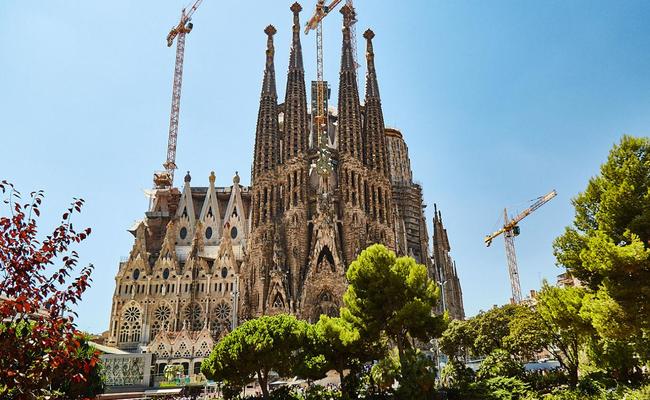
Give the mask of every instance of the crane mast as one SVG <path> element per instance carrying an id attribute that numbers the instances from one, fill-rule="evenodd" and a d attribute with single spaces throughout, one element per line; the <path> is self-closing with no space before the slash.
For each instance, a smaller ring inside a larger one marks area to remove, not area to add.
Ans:
<path id="1" fill-rule="evenodd" d="M 332 10 L 342 2 L 342 0 L 333 0 L 329 5 L 325 5 L 325 0 L 318 0 L 314 14 L 307 23 L 305 29 L 305 34 L 312 30 L 316 30 L 317 62 L 316 97 L 316 109 L 314 115 L 314 120 L 317 131 L 318 148 L 324 148 L 327 144 L 327 111 L 324 106 L 327 90 L 324 79 L 323 66 L 323 40 L 322 21 Z M 346 3 L 352 12 L 352 20 L 349 25 L 351 32 L 351 40 L 355 67 L 358 67 L 356 56 L 356 36 L 354 33 L 354 24 L 356 21 L 352 0 L 347 0 Z"/>
<path id="2" fill-rule="evenodd" d="M 183 68 L 185 44 L 186 35 L 192 30 L 193 25 L 190 21 L 192 16 L 203 0 L 196 0 L 187 13 L 185 7 L 182 11 L 180 20 L 177 26 L 173 27 L 167 36 L 167 46 L 171 47 L 175 38 L 177 43 L 173 82 L 172 99 L 168 137 L 167 155 L 166 160 L 163 164 L 164 171 L 154 173 L 154 183 L 157 188 L 164 188 L 173 186 L 174 172 L 177 167 L 175 162 L 179 121 L 181 89 L 182 85 Z"/>
<path id="3" fill-rule="evenodd" d="M 514 237 L 519 235 L 520 231 L 518 223 L 552 199 L 557 195 L 557 191 L 553 190 L 543 196 L 538 198 L 531 206 L 510 220 L 508 216 L 507 209 L 504 209 L 504 227 L 485 237 L 484 241 L 488 248 L 491 244 L 493 239 L 502 234 L 504 234 L 505 248 L 512 293 L 512 301 L 519 304 L 522 300 L 519 274 L 514 243 Z"/>

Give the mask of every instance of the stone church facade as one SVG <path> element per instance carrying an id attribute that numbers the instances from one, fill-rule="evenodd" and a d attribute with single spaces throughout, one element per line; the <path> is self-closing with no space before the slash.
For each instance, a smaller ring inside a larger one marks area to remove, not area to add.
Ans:
<path id="1" fill-rule="evenodd" d="M 119 263 L 108 337 L 111 344 L 130 351 L 156 353 L 160 372 L 166 363 L 181 363 L 194 372 L 217 340 L 244 320 L 268 314 L 291 313 L 312 322 L 322 314 L 337 315 L 346 286 L 345 269 L 367 245 L 382 243 L 400 255 L 409 255 L 427 267 L 432 277 L 443 286 L 445 309 L 454 318 L 464 318 L 461 290 L 439 211 L 434 219 L 433 251 L 429 245 L 421 186 L 413 182 L 408 149 L 401 132 L 385 127 L 374 58 L 373 31 L 365 31 L 367 72 L 363 103 L 360 97 L 349 29 L 354 17 L 348 6 L 343 6 L 343 37 L 337 108 L 325 106 L 329 114 L 323 129 L 315 129 L 307 98 L 300 36 L 299 3 L 291 5 L 293 15 L 292 38 L 284 102 L 279 102 L 276 87 L 275 69 L 274 26 L 265 28 L 267 47 L 254 147 L 250 187 L 242 186 L 236 173 L 230 186 L 217 187 L 214 172 L 208 178 L 208 187 L 193 186 L 188 172 L 181 191 L 174 187 L 155 190 L 144 219 L 130 229 L 136 240 L 128 258 Z"/>

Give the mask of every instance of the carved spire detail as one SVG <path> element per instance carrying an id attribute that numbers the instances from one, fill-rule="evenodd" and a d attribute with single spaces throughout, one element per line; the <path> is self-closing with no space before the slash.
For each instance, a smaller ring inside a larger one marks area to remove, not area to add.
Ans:
<path id="1" fill-rule="evenodd" d="M 372 41 L 375 35 L 373 31 L 369 29 L 363 35 L 367 42 L 367 53 L 366 51 L 367 65 L 364 130 L 364 160 L 370 169 L 377 171 L 388 178 L 388 168 L 386 148 L 385 128 L 383 114 L 379 92 L 378 83 L 374 60 L 374 51 Z"/>
<path id="2" fill-rule="evenodd" d="M 348 154 L 362 161 L 361 124 L 361 110 L 356 75 L 356 67 L 354 61 L 351 38 L 350 28 L 350 24 L 353 18 L 353 11 L 346 5 L 340 10 L 344 17 L 342 51 L 339 84 L 338 113 L 339 122 L 338 120 L 339 151 L 344 154 Z"/>
<path id="3" fill-rule="evenodd" d="M 290 159 L 306 152 L 307 148 L 308 134 L 308 120 L 306 91 L 300 33 L 300 27 L 299 14 L 302 8 L 297 2 L 290 7 L 293 14 L 293 34 L 289 64 L 285 100 L 284 131 L 283 160 L 285 162 Z"/>
<path id="4" fill-rule="evenodd" d="M 278 151 L 278 133 L 279 129 L 277 105 L 277 98 L 274 63 L 274 51 L 273 36 L 276 32 L 275 26 L 269 25 L 264 31 L 267 37 L 266 61 L 258 115 L 255 143 L 254 164 L 252 176 L 253 180 L 261 174 L 265 172 L 272 171 L 278 163 L 279 156 Z"/>

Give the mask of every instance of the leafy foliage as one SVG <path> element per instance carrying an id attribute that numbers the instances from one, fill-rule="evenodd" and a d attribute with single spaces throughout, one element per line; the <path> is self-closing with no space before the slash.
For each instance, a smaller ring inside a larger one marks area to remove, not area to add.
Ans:
<path id="1" fill-rule="evenodd" d="M 518 309 L 523 306 L 509 304 L 499 307 L 494 307 L 486 312 L 482 312 L 472 319 L 473 330 L 475 333 L 475 338 L 473 347 L 477 355 L 487 355 L 491 353 L 495 350 L 504 348 L 504 339 L 510 334 L 510 323 L 513 319 Z"/>
<path id="2" fill-rule="evenodd" d="M 564 234 L 554 241 L 554 250 L 558 263 L 566 267 L 571 274 L 583 281 L 594 294 L 590 299 L 593 323 L 599 334 L 612 339 L 633 339 L 640 355 L 645 356 L 643 337 L 647 337 L 650 327 L 650 139 L 624 136 L 619 144 L 613 147 L 606 162 L 601 166 L 600 174 L 589 181 L 586 190 L 573 199 L 575 214 L 573 225 L 567 228 Z"/>
<path id="3" fill-rule="evenodd" d="M 481 364 L 477 373 L 477 379 L 488 379 L 498 377 L 520 377 L 524 374 L 524 369 L 521 363 L 517 362 L 507 351 L 500 349 L 496 349 L 485 358 Z"/>
<path id="4" fill-rule="evenodd" d="M 378 340 L 383 333 L 396 344 L 401 358 L 406 350 L 414 348 L 414 339 L 428 342 L 431 338 L 440 336 L 447 322 L 443 316 L 435 315 L 431 312 L 437 303 L 439 292 L 435 283 L 428 277 L 426 267 L 416 263 L 414 259 L 407 257 L 397 258 L 394 253 L 382 245 L 376 244 L 365 249 L 350 266 L 347 272 L 347 278 L 350 284 L 344 296 L 345 308 L 341 310 L 343 317 L 354 323 L 362 333 L 370 339 Z"/>
<path id="5" fill-rule="evenodd" d="M 473 370 L 465 365 L 462 361 L 452 359 L 450 362 L 445 365 L 441 372 L 441 383 L 443 387 L 454 389 L 466 389 L 475 379 L 475 374 Z"/>
<path id="6" fill-rule="evenodd" d="M 80 212 L 84 202 L 76 198 L 63 215 L 59 226 L 41 241 L 38 237 L 37 221 L 44 196 L 42 192 L 32 192 L 28 201 L 21 204 L 21 194 L 8 181 L 1 181 L 0 191 L 7 196 L 4 201 L 10 215 L 0 217 L 0 272 L 2 276 L 0 283 L 0 347 L 3 351 L 0 361 L 0 398 L 24 398 L 28 396 L 48 396 L 53 399 L 60 398 L 74 398 L 84 395 L 77 385 L 84 385 L 89 389 L 96 389 L 97 385 L 89 382 L 97 374 L 98 352 L 88 348 L 85 340 L 75 328 L 73 305 L 77 303 L 89 285 L 92 265 L 81 268 L 77 276 L 73 278 L 78 262 L 78 253 L 70 248 L 86 239 L 91 232 L 90 227 L 78 232 L 73 228 L 72 217 L 75 212 Z"/>
<path id="7" fill-rule="evenodd" d="M 545 282 L 538 296 L 537 312 L 541 320 L 545 335 L 548 339 L 548 350 L 556 356 L 558 360 L 568 373 L 571 386 L 575 386 L 577 382 L 580 363 L 580 352 L 592 338 L 594 333 L 590 322 L 581 311 L 585 297 L 585 292 L 582 288 L 572 287 L 559 288 L 550 286 Z"/>
<path id="8" fill-rule="evenodd" d="M 225 380 L 231 385 L 242 387 L 256 376 L 259 382 L 265 398 L 269 396 L 268 386 L 269 372 L 274 371 L 283 376 L 292 375 L 299 361 L 297 360 L 298 350 L 305 345 L 307 334 L 307 323 L 289 315 L 280 314 L 275 316 L 266 316 L 247 321 L 228 334 L 217 344 L 208 358 L 202 363 L 201 370 L 208 379 Z"/>
<path id="9" fill-rule="evenodd" d="M 474 347 L 474 344 L 476 336 L 475 325 L 466 320 L 452 320 L 449 324 L 447 328 L 443 333 L 441 338 L 439 341 L 440 350 L 445 354 L 455 360 L 458 360 L 471 352 Z"/>
<path id="10" fill-rule="evenodd" d="M 481 382 L 477 385 L 484 394 L 484 399 L 493 400 L 513 400 L 524 399 L 530 394 L 528 385 L 516 377 L 509 377 L 497 376 Z"/>

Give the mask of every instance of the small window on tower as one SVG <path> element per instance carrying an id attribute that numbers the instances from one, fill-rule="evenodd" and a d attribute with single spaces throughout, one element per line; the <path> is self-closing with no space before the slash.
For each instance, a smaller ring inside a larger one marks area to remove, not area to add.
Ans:
<path id="1" fill-rule="evenodd" d="M 228 271 L 227 267 L 224 266 L 221 271 L 221 275 L 224 280 L 227 276 L 228 275 Z"/>
<path id="2" fill-rule="evenodd" d="M 133 272 L 133 276 L 132 274 L 134 280 L 137 280 L 139 277 L 140 273 L 139 269 L 135 269 Z"/>
<path id="3" fill-rule="evenodd" d="M 168 268 L 166 268 L 163 272 L 163 279 L 168 279 L 170 272 Z"/>
<path id="4" fill-rule="evenodd" d="M 232 239 L 236 239 L 237 237 L 238 232 L 236 227 L 234 225 L 231 229 L 230 234 L 231 232 L 231 237 Z"/>
<path id="5" fill-rule="evenodd" d="M 210 239 L 212 237 L 213 231 L 211 227 L 207 227 L 205 233 L 205 235 L 206 239 Z"/>
<path id="6" fill-rule="evenodd" d="M 180 230 L 180 237 L 183 241 L 187 236 L 187 229 L 186 227 L 182 227 Z"/>

